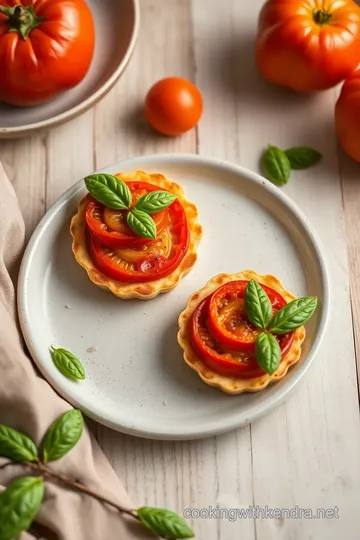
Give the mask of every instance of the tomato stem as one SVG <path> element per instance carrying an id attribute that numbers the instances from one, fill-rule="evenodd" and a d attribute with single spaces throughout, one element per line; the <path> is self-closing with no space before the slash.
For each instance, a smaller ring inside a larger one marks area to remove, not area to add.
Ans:
<path id="1" fill-rule="evenodd" d="M 325 10 L 324 10 L 318 9 L 320 10 L 315 10 L 313 13 L 313 18 L 316 24 L 320 26 L 326 25 L 326 24 L 330 23 L 330 22 L 332 18 L 332 14 Z"/>
<path id="2" fill-rule="evenodd" d="M 9 32 L 18 32 L 24 40 L 25 40 L 31 31 L 44 21 L 44 19 L 37 17 L 34 11 L 32 6 L 25 7 L 20 5 L 17 5 L 13 7 L 8 7 L 0 6 L 0 13 L 2 13 L 8 17 Z"/>

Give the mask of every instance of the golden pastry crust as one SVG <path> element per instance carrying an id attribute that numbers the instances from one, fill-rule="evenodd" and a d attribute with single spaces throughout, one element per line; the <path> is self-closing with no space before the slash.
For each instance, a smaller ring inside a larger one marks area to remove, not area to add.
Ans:
<path id="1" fill-rule="evenodd" d="M 129 299 L 134 298 L 146 300 L 154 298 L 161 293 L 165 293 L 173 289 L 184 276 L 188 274 L 197 261 L 197 255 L 196 250 L 202 236 L 202 228 L 198 221 L 198 211 L 196 206 L 185 198 L 183 190 L 181 186 L 171 181 L 161 174 L 155 173 L 150 174 L 143 171 L 137 171 L 133 173 L 125 174 L 119 173 L 115 175 L 125 182 L 138 181 L 151 183 L 178 195 L 178 199 L 185 211 L 190 235 L 187 253 L 175 271 L 165 277 L 155 281 L 144 283 L 125 283 L 114 280 L 101 273 L 94 265 L 87 248 L 86 237 L 86 228 L 85 213 L 88 200 L 87 196 L 80 201 L 77 214 L 72 218 L 70 231 L 73 238 L 72 249 L 77 262 L 85 269 L 91 281 L 102 289 L 107 290 L 122 299 Z"/>
<path id="2" fill-rule="evenodd" d="M 214 277 L 201 289 L 193 294 L 189 299 L 186 308 L 179 316 L 179 330 L 177 338 L 179 344 L 183 350 L 185 362 L 195 371 L 206 384 L 218 388 L 227 394 L 236 395 L 245 392 L 256 392 L 261 390 L 284 377 L 290 367 L 299 361 L 301 354 L 301 346 L 305 338 L 305 328 L 302 326 L 295 331 L 294 340 L 290 350 L 280 364 L 278 368 L 272 375 L 266 374 L 260 377 L 249 379 L 241 379 L 233 377 L 228 377 L 220 375 L 208 368 L 195 354 L 190 343 L 189 326 L 189 322 L 195 309 L 201 301 L 221 286 L 228 282 L 238 280 L 249 280 L 253 279 L 271 288 L 279 293 L 288 302 L 294 300 L 295 296 L 283 287 L 282 282 L 272 275 L 260 275 L 253 271 L 249 270 L 238 273 L 228 274 L 220 274 Z"/>

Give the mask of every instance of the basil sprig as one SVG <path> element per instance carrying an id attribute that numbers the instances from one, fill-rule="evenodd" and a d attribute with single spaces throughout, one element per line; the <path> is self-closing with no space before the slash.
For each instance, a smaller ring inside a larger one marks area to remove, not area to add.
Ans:
<path id="1" fill-rule="evenodd" d="M 69 351 L 63 348 L 54 348 L 52 345 L 51 352 L 53 361 L 58 370 L 67 378 L 73 380 L 84 380 L 86 377 L 84 368 L 79 358 Z"/>
<path id="2" fill-rule="evenodd" d="M 304 297 L 296 299 L 279 310 L 273 316 L 273 311 L 271 302 L 264 289 L 254 280 L 250 280 L 246 288 L 244 298 L 247 317 L 253 325 L 264 330 L 257 338 L 255 349 L 255 354 L 258 365 L 269 374 L 273 374 L 276 370 L 281 360 L 281 352 L 278 340 L 273 334 L 278 335 L 286 334 L 295 330 L 304 324 L 311 318 L 315 311 L 317 306 L 317 297 Z"/>
<path id="3" fill-rule="evenodd" d="M 129 210 L 127 217 L 127 223 L 132 230 L 139 236 L 152 239 L 156 239 L 156 225 L 151 215 L 167 208 L 175 201 L 178 195 L 162 190 L 150 192 L 139 198 L 135 205 L 131 209 L 132 196 L 131 192 L 126 183 L 114 176 L 109 174 L 95 174 L 85 178 L 85 184 L 90 194 L 98 201 L 110 208 L 120 210 Z"/>
<path id="4" fill-rule="evenodd" d="M 23 462 L 25 466 L 36 472 L 33 477 L 21 477 L 10 483 L 0 495 L 0 540 L 14 540 L 23 532 L 29 530 L 40 509 L 44 497 L 45 481 L 61 482 L 69 489 L 95 498 L 100 502 L 107 501 L 102 494 L 88 488 L 78 480 L 52 470 L 48 463 L 63 457 L 78 443 L 83 431 L 83 418 L 80 410 L 70 410 L 55 420 L 46 433 L 40 447 L 42 459 L 38 458 L 38 451 L 34 442 L 28 437 L 8 426 L 0 425 L 0 456 L 12 460 L 0 468 L 12 465 L 11 461 L 16 463 Z M 143 507 L 131 510 L 115 502 L 110 504 L 120 512 L 140 521 L 145 528 L 153 532 L 156 536 L 172 540 L 186 539 L 194 537 L 194 533 L 184 519 L 174 512 L 167 509 L 148 507 Z"/>
<path id="5" fill-rule="evenodd" d="M 267 149 L 264 152 L 262 158 L 262 167 L 266 177 L 275 184 L 280 185 L 285 185 L 288 181 L 292 170 L 306 169 L 317 164 L 321 160 L 322 156 L 320 152 L 310 147 L 293 147 L 283 150 L 275 146 L 269 145 Z"/>

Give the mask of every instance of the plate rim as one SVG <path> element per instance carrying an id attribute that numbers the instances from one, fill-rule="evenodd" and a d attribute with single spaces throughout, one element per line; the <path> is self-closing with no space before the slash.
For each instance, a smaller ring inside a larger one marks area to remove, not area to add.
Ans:
<path id="1" fill-rule="evenodd" d="M 0 128 L 0 139 L 7 139 L 25 137 L 35 132 L 64 124 L 86 112 L 93 106 L 97 104 L 114 86 L 125 70 L 130 60 L 135 49 L 139 33 L 140 25 L 140 0 L 131 0 L 134 10 L 134 22 L 130 42 L 127 50 L 122 60 L 114 72 L 99 89 L 86 99 L 79 104 L 64 112 L 45 120 L 21 126 Z"/>
<path id="2" fill-rule="evenodd" d="M 234 416 L 231 420 L 214 427 L 205 427 L 201 430 L 185 430 L 174 433 L 164 432 L 160 429 L 149 431 L 145 431 L 132 426 L 128 427 L 109 421 L 81 404 L 78 400 L 74 399 L 53 380 L 36 356 L 31 335 L 31 328 L 26 315 L 26 283 L 32 255 L 35 249 L 43 231 L 51 220 L 54 213 L 71 200 L 82 188 L 82 178 L 64 192 L 49 208 L 36 227 L 26 247 L 21 263 L 17 287 L 17 302 L 19 321 L 23 336 L 33 361 L 44 377 L 57 393 L 72 405 L 80 409 L 90 418 L 116 431 L 138 437 L 156 440 L 194 440 L 222 434 L 247 425 L 266 415 L 279 406 L 302 379 L 312 364 L 325 337 L 330 317 L 331 295 L 330 275 L 325 251 L 317 234 L 306 216 L 297 204 L 286 194 L 261 175 L 246 168 L 226 160 L 187 153 L 170 153 L 168 154 L 153 154 L 127 158 L 113 163 L 94 172 L 99 173 L 120 170 L 122 166 L 131 167 L 134 162 L 133 170 L 140 169 L 142 162 L 146 162 L 148 166 L 153 162 L 160 161 L 170 165 L 174 161 L 190 162 L 205 166 L 213 166 L 224 168 L 237 175 L 242 175 L 259 185 L 260 189 L 269 191 L 284 204 L 303 226 L 309 238 L 316 253 L 321 273 L 321 283 L 323 287 L 323 293 L 322 312 L 316 336 L 310 351 L 302 363 L 285 384 L 281 386 L 271 395 L 259 403 L 251 406 L 247 413 L 243 412 Z"/>

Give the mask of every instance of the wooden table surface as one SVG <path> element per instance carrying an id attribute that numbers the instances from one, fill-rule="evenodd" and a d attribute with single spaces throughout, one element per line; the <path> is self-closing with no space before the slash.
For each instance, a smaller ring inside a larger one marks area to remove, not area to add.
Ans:
<path id="1" fill-rule="evenodd" d="M 107 97 L 85 115 L 48 133 L 21 140 L 0 142 L 0 156 L 18 194 L 29 235 L 50 204 L 73 183 L 94 170 L 125 157 L 161 152 L 189 152 L 224 158 L 258 171 L 260 151 L 269 143 L 281 146 L 310 145 L 324 154 L 323 162 L 314 169 L 296 173 L 284 190 L 304 211 L 317 231 L 327 252 L 333 288 L 333 306 L 331 328 L 311 370 L 290 398 L 277 410 L 250 426 L 223 436 L 192 442 L 154 442 L 121 435 L 99 425 L 93 428 L 101 446 L 137 503 L 171 507 L 181 513 L 187 508 L 266 506 L 270 508 L 338 508 L 339 519 L 239 519 L 233 522 L 226 519 L 193 519 L 193 525 L 200 540 L 337 540 L 341 537 L 351 540 L 359 539 L 360 448 L 359 398 L 355 349 L 360 346 L 359 242 L 360 234 L 360 168 L 339 151 L 334 133 L 333 114 L 338 88 L 312 97 L 295 95 L 269 85 L 260 78 L 255 67 L 253 55 L 257 16 L 262 0 L 141 0 L 142 24 L 136 51 L 125 74 Z M 171 75 L 183 76 L 196 82 L 204 95 L 205 111 L 198 128 L 178 138 L 167 138 L 157 135 L 148 128 L 140 111 L 145 93 L 157 79 Z"/>

